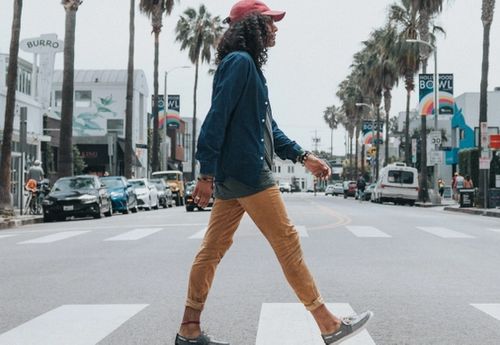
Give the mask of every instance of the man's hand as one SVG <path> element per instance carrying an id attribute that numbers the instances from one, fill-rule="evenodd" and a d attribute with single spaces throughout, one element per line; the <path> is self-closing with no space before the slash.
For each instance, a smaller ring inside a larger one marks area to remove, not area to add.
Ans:
<path id="1" fill-rule="evenodd" d="M 208 206 L 210 198 L 212 197 L 213 188 L 213 184 L 212 180 L 199 180 L 197 183 L 193 192 L 194 203 L 198 205 L 199 207 L 204 208 Z"/>
<path id="2" fill-rule="evenodd" d="M 307 158 L 304 162 L 304 166 L 315 176 L 320 179 L 324 179 L 325 180 L 329 178 L 331 174 L 331 170 L 329 166 L 322 160 L 318 158 L 313 154 L 312 153 L 307 156 Z"/>

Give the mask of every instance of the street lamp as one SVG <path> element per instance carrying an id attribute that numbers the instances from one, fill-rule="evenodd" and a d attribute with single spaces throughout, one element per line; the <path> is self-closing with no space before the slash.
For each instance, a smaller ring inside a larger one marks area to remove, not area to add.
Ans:
<path id="1" fill-rule="evenodd" d="M 371 174 L 373 175 L 371 176 L 375 175 L 375 180 L 378 180 L 378 171 L 379 171 L 378 167 L 379 167 L 378 162 L 379 158 L 378 147 L 377 148 L 375 164 L 375 170 L 376 174 Z M 359 107 L 364 106 L 369 108 L 373 116 L 374 111 L 374 107 L 372 104 L 364 103 L 356 103 L 355 105 Z M 372 135 L 372 142 L 373 140 L 373 124 L 371 129 Z M 364 169 L 364 159 L 363 157 L 362 163 L 363 171 Z M 379 135 L 377 135 L 377 139 L 376 146 L 378 146 L 378 143 Z M 377 124 L 377 133 L 379 133 L 378 122 Z M 364 155 L 364 142 L 362 146 L 363 153 Z"/>
<path id="2" fill-rule="evenodd" d="M 185 65 L 181 66 L 177 66 L 172 68 L 167 71 L 165 71 L 164 78 L 164 108 L 165 116 L 167 115 L 168 107 L 167 81 L 168 75 L 171 72 L 178 69 L 182 69 L 191 68 L 191 66 Z M 164 170 L 169 170 L 167 169 L 168 157 L 168 152 L 163 153 L 163 162 L 162 162 Z M 165 118 L 164 127 L 162 131 L 162 138 L 164 145 L 166 141 L 166 134 L 167 130 L 166 125 L 166 120 Z"/>
<path id="3" fill-rule="evenodd" d="M 439 88 L 437 56 L 437 46 L 425 41 L 417 39 L 407 39 L 406 42 L 413 43 L 417 43 L 425 45 L 431 48 L 433 52 L 434 62 L 434 84 L 433 82 L 434 90 L 434 130 L 438 130 L 439 103 Z M 438 163 L 434 163 L 433 189 L 433 195 L 434 203 L 440 203 L 440 198 L 438 192 L 438 167 L 439 169 Z M 422 133 L 422 140 L 426 140 L 426 133 Z M 421 164 L 427 164 L 427 162 L 421 162 Z"/>

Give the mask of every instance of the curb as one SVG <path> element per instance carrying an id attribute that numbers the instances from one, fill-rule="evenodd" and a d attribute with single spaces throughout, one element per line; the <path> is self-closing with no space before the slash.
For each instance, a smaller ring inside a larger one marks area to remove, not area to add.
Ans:
<path id="1" fill-rule="evenodd" d="M 9 219 L 2 221 L 0 221 L 0 230 L 9 229 L 23 226 L 24 225 L 28 225 L 32 224 L 43 223 L 43 217 L 35 217 L 37 218 L 19 219 Z"/>
<path id="2" fill-rule="evenodd" d="M 444 209 L 445 211 L 449 211 L 463 213 L 475 215 L 480 215 L 492 217 L 500 217 L 500 212 L 489 211 L 485 210 L 477 209 L 465 208 L 449 207 L 445 207 Z"/>

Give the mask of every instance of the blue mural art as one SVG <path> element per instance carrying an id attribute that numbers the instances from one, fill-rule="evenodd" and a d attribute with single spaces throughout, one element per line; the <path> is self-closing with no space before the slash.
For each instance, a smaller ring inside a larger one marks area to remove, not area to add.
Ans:
<path id="1" fill-rule="evenodd" d="M 475 147 L 474 138 L 474 130 L 468 126 L 465 120 L 462 109 L 459 109 L 455 102 L 454 109 L 454 115 L 452 118 L 452 124 L 451 122 L 452 131 L 459 129 L 462 134 L 458 141 L 458 147 L 454 147 L 449 151 L 446 152 L 446 164 L 450 165 L 454 164 L 458 164 L 458 152 L 463 149 Z"/>

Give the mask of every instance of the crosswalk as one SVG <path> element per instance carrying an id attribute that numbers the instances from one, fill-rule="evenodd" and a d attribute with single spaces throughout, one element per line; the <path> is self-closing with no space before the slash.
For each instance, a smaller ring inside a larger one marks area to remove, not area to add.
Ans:
<path id="1" fill-rule="evenodd" d="M 147 310 L 150 304 L 69 304 L 56 307 L 32 318 L 0 334 L 0 345 L 96 345 L 112 333 L 122 327 L 134 327 L 134 319 L 138 314 Z M 318 328 L 310 313 L 306 311 L 303 305 L 298 303 L 263 303 L 261 307 L 258 325 L 255 333 L 256 337 L 255 345 L 273 345 L 277 344 L 298 345 L 323 345 Z M 480 317 L 489 318 L 500 325 L 500 303 L 480 304 L 469 303 L 471 316 L 475 318 Z M 368 325 L 368 329 L 342 343 L 346 345 L 376 345 L 377 343 L 369 331 L 375 327 L 375 323 Z M 349 303 L 327 303 L 327 307 L 335 314 L 341 317 L 350 315 L 355 312 Z M 378 310 L 374 310 L 375 320 Z M 380 344 L 384 343 L 384 339 L 380 339 Z M 475 315 L 474 310 L 482 315 Z"/>
<path id="2" fill-rule="evenodd" d="M 475 229 L 472 235 L 469 230 L 465 231 L 439 226 L 418 226 L 406 227 L 404 232 L 394 228 L 390 229 L 381 229 L 377 227 L 369 225 L 343 225 L 345 226 L 336 227 L 332 234 L 347 233 L 357 238 L 371 239 L 383 238 L 388 239 L 405 238 L 409 230 L 413 234 L 424 236 L 432 235 L 434 238 L 454 240 L 460 239 L 467 240 L 473 240 L 484 235 L 491 234 L 500 234 L 500 228 L 491 228 Z M 33 238 L 20 240 L 15 243 L 18 245 L 46 245 L 59 242 L 72 240 L 93 234 L 100 234 L 99 229 L 89 229 L 87 230 L 76 230 L 56 231 L 50 234 L 41 236 L 34 231 L 0 234 L 0 243 L 14 239 L 20 239 L 29 236 Z M 133 228 L 115 229 L 123 232 L 110 237 L 104 238 L 99 237 L 100 240 L 108 242 L 119 242 L 136 241 L 150 238 L 173 228 L 166 226 L 159 226 L 161 227 Z M 202 240 L 208 228 L 204 227 L 198 230 L 182 230 L 186 235 L 185 239 L 196 240 Z M 318 233 L 316 231 L 310 232 L 308 226 L 298 224 L 295 228 L 301 238 L 306 239 Z M 258 228 L 252 224 L 255 229 L 251 229 L 253 234 L 259 234 Z M 238 230 L 235 236 L 239 236 Z"/>

